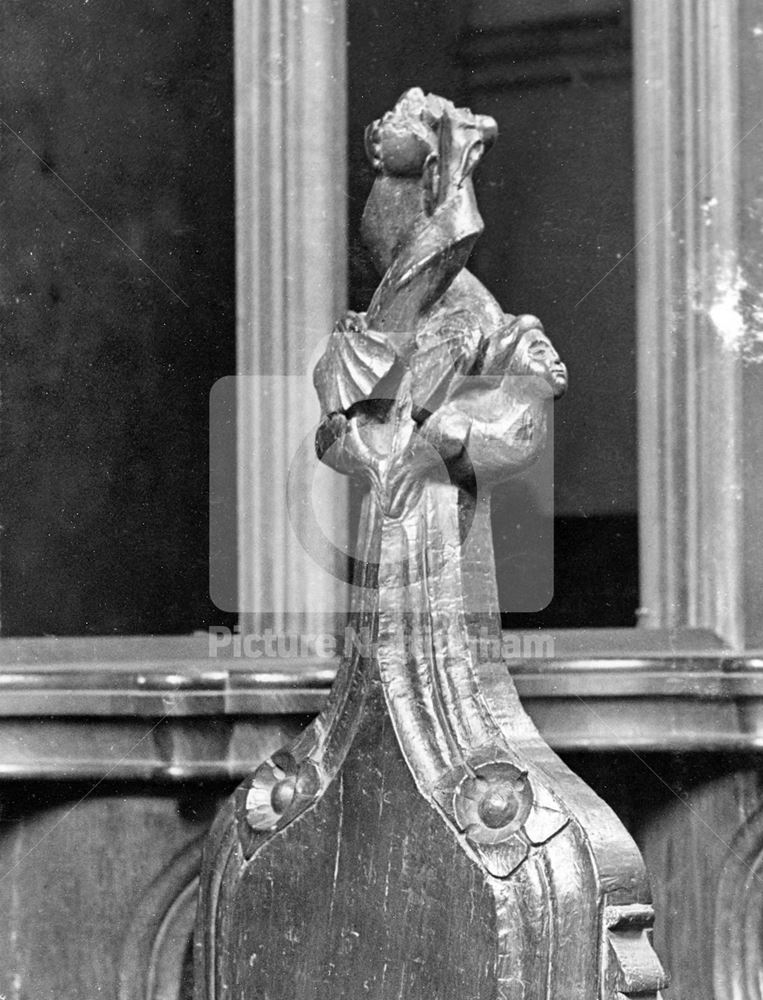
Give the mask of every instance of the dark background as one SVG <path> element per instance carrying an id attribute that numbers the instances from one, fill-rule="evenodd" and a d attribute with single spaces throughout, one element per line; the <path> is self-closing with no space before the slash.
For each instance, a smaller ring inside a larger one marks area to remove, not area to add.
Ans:
<path id="1" fill-rule="evenodd" d="M 28 0 L 4 16 L 0 81 L 3 98 L 0 163 L 2 198 L 0 261 L 2 436 L 0 614 L 5 635 L 184 632 L 223 620 L 207 596 L 208 393 L 216 377 L 234 372 L 233 90 L 231 9 L 228 3 L 137 0 L 109 4 Z M 108 226 L 133 249 L 129 252 Z"/>
<path id="2" fill-rule="evenodd" d="M 208 599 L 208 393 L 216 378 L 235 371 L 232 18 L 228 3 L 135 2 L 111 4 L 28 0 L 5 19 L 0 76 L 4 98 L 0 131 L 2 348 L 0 352 L 0 616 L 4 635 L 184 632 L 229 621 Z M 355 309 L 367 306 L 376 279 L 358 241 L 358 221 L 372 179 L 363 155 L 362 130 L 412 84 L 443 94 L 498 119 L 502 136 L 478 172 L 478 194 L 487 229 L 471 264 L 508 311 L 537 313 L 570 367 L 571 391 L 556 409 L 556 595 L 546 613 L 506 618 L 512 626 L 632 625 L 637 604 L 635 350 L 634 322 L 632 149 L 628 10 L 621 4 L 587 3 L 585 16 L 574 15 L 576 5 L 349 1 L 350 300 Z M 498 496 L 494 516 L 503 591 L 522 573 L 523 538 L 516 528 L 514 486 Z M 577 304 L 620 258 L 625 262 Z M 531 530 L 550 530 L 541 519 Z"/>
<path id="3" fill-rule="evenodd" d="M 498 120 L 499 139 L 477 170 L 475 184 L 486 228 L 469 265 L 509 312 L 537 314 L 570 369 L 570 391 L 554 409 L 555 490 L 553 508 L 529 517 L 522 483 L 503 486 L 493 501 L 497 567 L 503 608 L 511 606 L 519 577 L 554 579 L 551 606 L 537 614 L 504 614 L 507 628 L 634 626 L 638 600 L 637 475 L 634 257 L 634 217 L 630 21 L 628 3 L 505 3 L 476 0 L 460 4 L 396 1 L 349 4 L 350 245 L 351 305 L 365 309 L 377 279 L 358 237 L 360 217 L 373 176 L 365 160 L 362 140 L 364 125 L 385 112 L 408 86 L 421 86 Z M 616 264 L 616 269 L 592 291 L 593 286 Z"/>

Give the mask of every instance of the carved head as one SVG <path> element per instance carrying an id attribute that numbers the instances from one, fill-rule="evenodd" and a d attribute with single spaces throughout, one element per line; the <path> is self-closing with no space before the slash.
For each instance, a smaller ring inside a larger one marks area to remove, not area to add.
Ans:
<path id="1" fill-rule="evenodd" d="M 567 389 L 568 381 L 567 369 L 550 340 L 539 326 L 523 332 L 519 338 L 508 369 L 509 374 L 535 376 L 544 380 L 551 388 L 554 398 L 560 398 Z"/>
<path id="2" fill-rule="evenodd" d="M 367 127 L 365 137 L 367 155 L 374 169 L 381 175 L 404 177 L 422 177 L 428 169 L 440 175 L 447 173 L 459 185 L 470 175 L 483 154 L 493 143 L 497 135 L 497 123 L 488 116 L 475 115 L 468 109 L 455 107 L 452 102 L 433 94 L 425 95 L 419 87 L 404 92 L 393 109 Z"/>
<path id="3" fill-rule="evenodd" d="M 371 251 L 380 270 L 384 270 L 416 226 L 452 199 L 457 199 L 476 216 L 476 232 L 482 231 L 473 196 L 471 176 L 482 156 L 497 137 L 497 125 L 492 118 L 474 114 L 441 97 L 414 88 L 405 92 L 392 109 L 365 129 L 366 153 L 377 177 L 364 212 L 362 227 L 364 241 Z"/>

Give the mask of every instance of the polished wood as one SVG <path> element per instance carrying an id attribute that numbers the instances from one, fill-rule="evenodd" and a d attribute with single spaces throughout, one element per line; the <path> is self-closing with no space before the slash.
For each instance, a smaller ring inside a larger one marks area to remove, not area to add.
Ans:
<path id="1" fill-rule="evenodd" d="M 242 778 L 260 760 L 325 707 L 338 659 L 235 658 L 232 645 L 219 651 L 214 633 L 210 657 L 210 637 L 13 640 L 0 641 L 0 777 L 9 778 L 113 778 L 175 781 L 192 778 Z M 752 750 L 763 745 L 763 654 L 736 657 L 708 632 L 652 632 L 642 629 L 550 633 L 554 646 L 537 646 L 538 634 L 504 634 L 508 671 L 526 709 L 547 742 L 557 750 L 616 751 L 630 745 L 642 751 Z"/>
<path id="2" fill-rule="evenodd" d="M 269 997 L 444 996 L 551 997 L 657 997 L 666 980 L 648 937 L 653 918 L 646 874 L 637 849 L 612 811 L 553 754 L 523 710 L 502 662 L 489 500 L 494 483 L 526 469 L 545 447 L 548 405 L 567 389 L 567 370 L 535 317 L 508 315 L 464 266 L 483 225 L 475 200 L 471 174 L 496 137 L 496 122 L 413 88 L 366 131 L 366 151 L 376 178 L 363 215 L 363 236 L 382 279 L 365 314 L 348 313 L 335 326 L 313 377 L 324 415 L 315 442 L 321 460 L 366 484 L 355 564 L 353 634 L 361 639 L 344 658 L 326 709 L 295 742 L 270 756 L 238 789 L 218 818 L 205 851 L 197 916 L 195 996 L 201 1000 L 247 997 L 260 990 Z"/>
<path id="3" fill-rule="evenodd" d="M 304 726 L 302 697 L 311 697 L 310 714 L 324 705 L 335 663 L 305 665 L 281 661 L 246 671 L 233 661 L 207 660 L 208 637 L 173 639 L 28 640 L 0 643 L 5 663 L 0 679 L 0 791 L 4 831 L 0 843 L 0 891 L 8 917 L 0 945 L 0 991 L 11 997 L 15 977 L 36 996 L 54 988 L 63 1000 L 80 1000 L 98 987 L 115 995 L 118 975 L 141 1000 L 177 1000 L 189 996 L 188 929 L 198 854 L 192 845 L 207 826 L 216 802 L 251 770 L 251 762 L 266 759 Z M 631 631 L 555 634 L 558 660 L 515 663 L 512 673 L 527 708 L 545 736 L 618 812 L 644 853 L 652 876 L 657 916 L 654 941 L 678 991 L 706 1000 L 729 994 L 740 1000 L 757 997 L 757 879 L 761 808 L 758 753 L 763 746 L 763 657 L 739 660 L 704 633 L 672 634 Z M 162 696 L 180 689 L 176 717 L 163 720 Z M 285 676 L 304 667 L 312 688 L 292 688 Z M 12 874 L 7 873 L 42 837 L 46 838 Z M 155 685 L 158 691 L 139 700 L 141 685 Z M 162 993 L 150 992 L 147 978 L 164 985 Z"/>
<path id="4" fill-rule="evenodd" d="M 120 974 L 135 1000 L 187 1000 L 191 983 L 188 959 L 190 942 L 188 893 L 197 875 L 199 836 L 204 833 L 216 807 L 240 775 L 206 784 L 165 776 L 147 783 L 125 773 L 92 787 L 114 762 L 108 753 L 112 737 L 108 719 L 85 720 L 78 739 L 102 759 L 87 782 L 66 782 L 66 748 L 53 720 L 20 719 L 26 733 L 49 731 L 47 758 L 61 751 L 55 782 L 42 781 L 47 772 L 46 756 L 30 757 L 26 771 L 17 780 L 3 774 L 0 789 L 3 835 L 0 839 L 0 900 L 6 915 L 0 935 L 0 993 L 45 996 L 46 990 L 65 1000 L 77 1000 L 98 992 L 116 996 Z M 763 838 L 759 757 L 750 747 L 738 754 L 632 752 L 622 744 L 602 754 L 583 748 L 565 758 L 621 815 L 647 859 L 654 889 L 656 946 L 671 974 L 673 993 L 709 1000 L 728 995 L 738 1000 L 758 998 L 760 898 L 759 885 Z M 285 736 L 285 730 L 248 749 L 262 758 L 276 751 Z M 165 986 L 160 994 L 147 989 L 148 975 Z M 133 745 L 149 726 L 134 730 Z M 572 709 L 577 699 L 569 692 L 565 703 Z M 213 728 L 226 723 L 222 714 Z"/>
<path id="5" fill-rule="evenodd" d="M 759 757 L 753 755 L 656 753 L 643 756 L 627 752 L 602 758 L 575 755 L 574 764 L 624 818 L 643 852 L 652 879 L 655 907 L 660 916 L 655 927 L 655 946 L 671 971 L 671 995 L 711 1000 L 729 997 L 739 1000 L 757 1000 L 761 994 L 761 905 L 760 882 L 763 859 L 763 824 Z"/>
<path id="6" fill-rule="evenodd" d="M 40 642 L 8 657 L 15 674 L 0 673 L 3 834 L 0 843 L 4 912 L 10 916 L 2 937 L 0 990 L 8 996 L 53 994 L 71 1000 L 94 994 L 116 995 L 118 975 L 129 994 L 155 1000 L 187 996 L 188 978 L 177 978 L 188 928 L 188 891 L 203 820 L 188 825 L 188 811 L 223 798 L 227 774 L 237 779 L 299 729 L 298 719 L 278 719 L 276 713 L 322 709 L 333 667 L 307 661 L 310 684 L 292 687 L 283 661 L 243 671 L 189 651 L 193 640 L 167 641 L 165 657 L 150 639 L 135 645 L 84 640 Z M 657 909 L 656 946 L 672 974 L 674 995 L 700 998 L 760 996 L 759 876 L 761 798 L 757 750 L 763 746 L 760 657 L 723 652 L 704 635 L 689 656 L 663 631 L 652 644 L 648 629 L 634 641 L 627 633 L 610 634 L 601 646 L 556 634 L 558 663 L 518 663 L 512 672 L 530 713 L 552 745 L 589 751 L 575 756 L 574 765 L 623 818 L 645 854 L 653 879 Z M 751 59 L 742 74 L 743 132 L 755 125 L 759 112 L 753 67 L 760 57 L 755 4 L 728 4 L 724 14 L 743 13 L 739 50 Z M 753 446 L 760 423 L 755 403 L 756 370 L 748 365 L 744 432 Z M 756 585 L 755 532 L 746 541 L 747 604 L 752 618 L 763 589 Z M 741 160 L 749 206 L 759 181 L 758 154 Z M 224 784 L 176 794 L 188 777 L 215 777 Z M 92 785 L 104 778 L 153 779 L 149 787 Z M 240 714 L 256 716 L 241 720 L 234 753 L 221 735 Z M 753 527 L 760 512 L 754 478 L 745 497 Z M 167 719 L 157 734 L 145 735 L 167 708 L 183 717 L 184 726 Z M 12 876 L 7 871 L 43 836 L 48 838 Z M 742 215 L 742 227 L 752 236 L 760 230 L 754 211 Z M 698 756 L 696 750 L 716 747 L 746 753 Z M 661 745 L 691 752 L 680 756 L 656 755 Z M 672 44 L 673 35 L 657 32 L 649 44 Z M 77 774 L 90 782 L 72 789 L 62 783 Z M 86 794 L 71 826 L 66 813 Z M 55 776 L 59 789 L 38 782 Z M 270 667 L 282 678 L 271 687 Z M 256 730 L 278 723 L 267 736 Z M 164 922 L 172 910 L 178 923 Z"/>
<path id="7" fill-rule="evenodd" d="M 7 779 L 76 778 L 150 779 L 162 782 L 201 779 L 243 778 L 252 765 L 297 732 L 326 704 L 328 691 L 336 673 L 337 661 L 256 661 L 256 665 L 196 659 L 191 654 L 198 640 L 171 641 L 167 652 L 174 654 L 169 671 L 157 655 L 157 643 L 137 642 L 144 651 L 153 644 L 155 658 L 129 661 L 133 643 L 104 639 L 101 648 L 117 647 L 122 659 L 85 661 L 81 642 L 62 643 L 75 659 L 28 663 L 0 673 L 0 777 Z M 650 650 L 648 630 L 629 631 L 629 637 L 643 640 L 626 651 L 626 636 L 610 635 L 616 646 L 584 644 L 583 636 L 555 634 L 556 660 L 510 660 L 508 670 L 526 709 L 546 741 L 557 750 L 617 751 L 630 746 L 642 752 L 719 750 L 748 751 L 763 747 L 763 655 L 739 659 L 720 649 L 690 649 L 676 636 L 668 653 L 664 635 L 655 636 Z M 39 651 L 39 643 L 22 643 Z"/>

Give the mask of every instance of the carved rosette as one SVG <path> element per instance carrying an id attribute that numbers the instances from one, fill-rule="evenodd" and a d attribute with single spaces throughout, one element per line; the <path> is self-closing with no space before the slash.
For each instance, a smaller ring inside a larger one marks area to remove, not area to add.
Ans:
<path id="1" fill-rule="evenodd" d="M 526 859 L 532 847 L 544 844 L 563 829 L 569 820 L 569 816 L 550 792 L 539 782 L 533 783 L 527 771 L 502 758 L 501 749 L 497 748 L 493 752 L 483 753 L 484 762 L 479 763 L 475 760 L 456 769 L 443 783 L 436 796 L 445 810 L 452 813 L 455 823 L 473 847 L 490 874 L 498 878 L 506 878 Z M 455 782 L 452 792 L 450 786 Z"/>
<path id="2" fill-rule="evenodd" d="M 323 786 L 319 769 L 310 759 L 298 763 L 288 751 L 280 751 L 259 766 L 253 776 L 240 787 L 237 794 L 241 803 L 240 811 L 245 817 L 246 829 L 271 832 L 286 825 L 313 803 Z"/>

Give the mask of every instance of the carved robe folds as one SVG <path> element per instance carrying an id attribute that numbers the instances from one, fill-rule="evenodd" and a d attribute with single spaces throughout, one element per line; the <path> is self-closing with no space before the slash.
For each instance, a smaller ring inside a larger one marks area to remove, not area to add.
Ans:
<path id="1" fill-rule="evenodd" d="M 652 916 L 646 873 L 636 847 L 612 811 L 552 753 L 520 706 L 512 681 L 489 641 L 500 635 L 489 512 L 491 485 L 532 463 L 545 443 L 547 406 L 566 388 L 566 369 L 535 318 L 508 316 L 464 266 L 481 228 L 470 175 L 497 133 L 494 122 L 414 89 L 367 132 L 367 149 L 377 175 L 364 218 L 364 237 L 384 277 L 365 316 L 351 314 L 338 324 L 315 374 L 324 416 L 317 443 L 322 460 L 367 484 L 354 571 L 353 629 L 360 640 L 341 667 L 328 707 L 294 743 L 260 766 L 219 816 L 207 847 L 197 928 L 197 1000 L 425 999 L 588 1000 L 626 996 L 656 997 L 665 977 L 647 938 Z"/>

